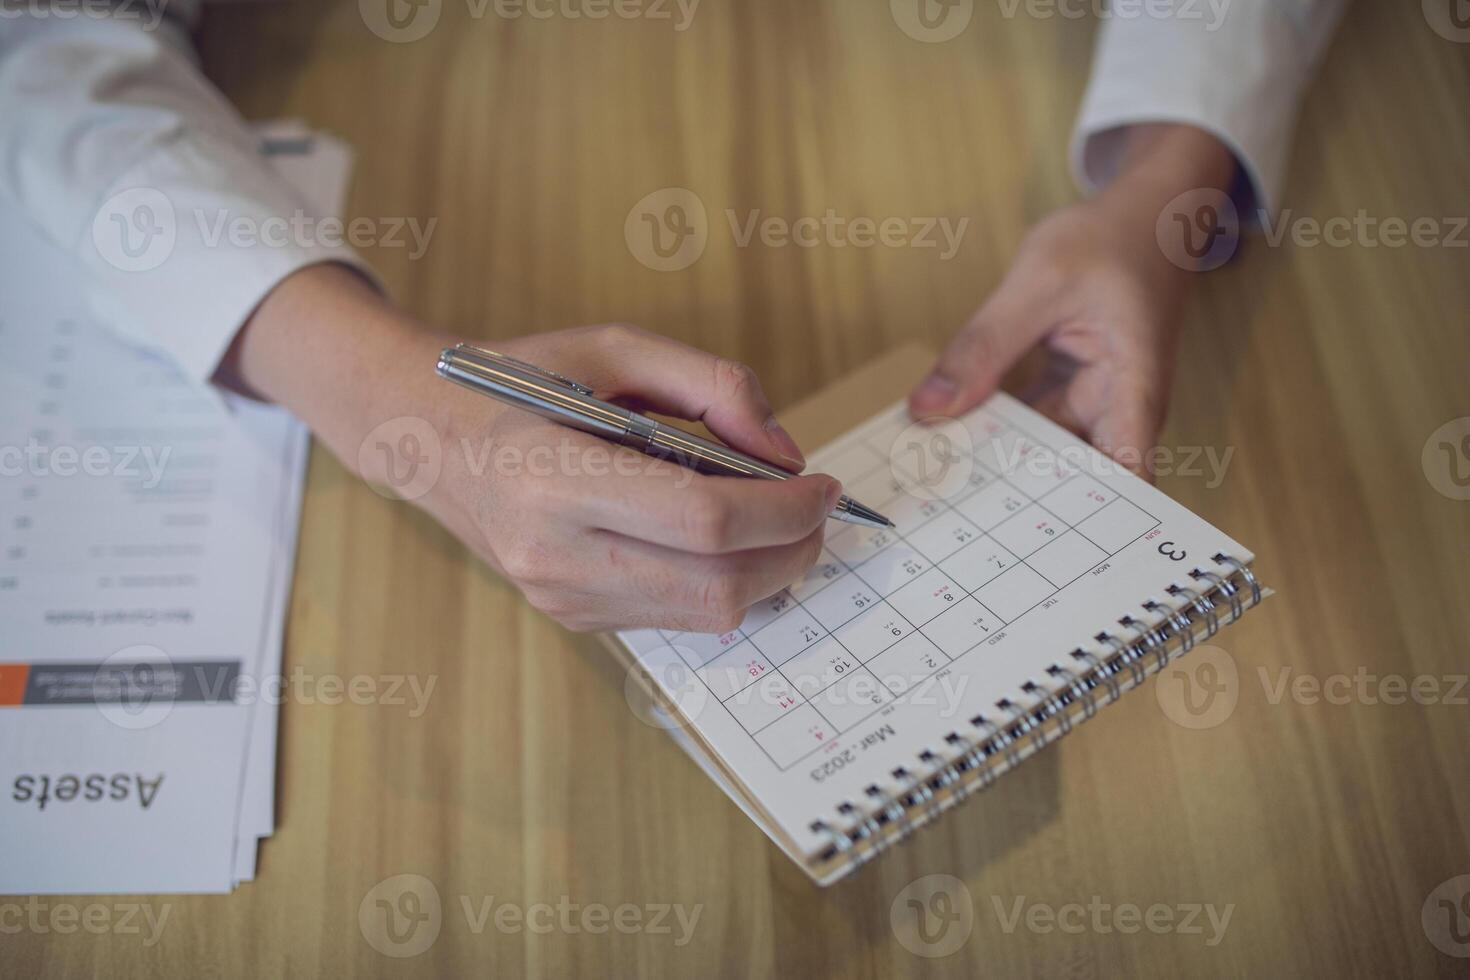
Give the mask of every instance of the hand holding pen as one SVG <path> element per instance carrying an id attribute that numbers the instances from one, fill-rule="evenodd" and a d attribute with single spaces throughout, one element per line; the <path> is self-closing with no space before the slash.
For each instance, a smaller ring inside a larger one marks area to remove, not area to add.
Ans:
<path id="1" fill-rule="evenodd" d="M 724 633 L 738 624 L 747 608 L 802 577 L 816 561 L 843 488 L 829 475 L 801 475 L 782 480 L 743 480 L 708 476 L 628 450 L 447 383 L 432 370 L 442 351 L 458 339 L 429 329 L 403 314 L 350 271 L 326 264 L 298 272 L 276 289 L 255 316 L 230 361 L 261 395 L 294 410 L 340 460 L 371 483 L 392 486 L 393 475 L 410 471 L 432 442 L 442 469 L 415 501 L 543 611 L 570 629 L 650 628 Z M 622 406 L 703 422 L 721 442 L 768 464 L 795 471 L 805 466 L 799 449 L 777 424 L 754 373 L 737 363 L 631 327 L 616 325 L 570 329 L 496 343 L 501 352 L 523 362 L 555 368 Z M 422 431 L 418 440 L 381 439 L 373 433 L 395 420 L 412 420 Z"/>

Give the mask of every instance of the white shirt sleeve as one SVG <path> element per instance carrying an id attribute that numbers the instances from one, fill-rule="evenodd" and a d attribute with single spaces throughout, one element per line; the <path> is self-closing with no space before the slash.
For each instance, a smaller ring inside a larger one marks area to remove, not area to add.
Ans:
<path id="1" fill-rule="evenodd" d="M 232 106 L 198 71 L 185 31 L 171 21 L 134 16 L 44 16 L 32 12 L 0 18 L 0 196 L 78 261 L 80 288 L 97 317 L 140 345 L 166 353 L 196 380 L 208 380 L 238 330 L 263 298 L 285 277 L 308 264 L 340 260 L 371 274 L 351 249 L 327 236 L 298 233 L 310 208 L 259 153 L 259 141 Z"/>
<path id="2" fill-rule="evenodd" d="M 1071 162 L 1076 181 L 1089 194 L 1110 182 L 1118 168 L 1123 126 L 1149 122 L 1175 122 L 1193 124 L 1215 135 L 1235 154 L 1243 175 L 1241 214 L 1272 213 L 1278 204 L 1299 102 L 1343 11 L 1346 0 L 1112 0 L 1097 39 L 1092 75 L 1072 141 Z"/>

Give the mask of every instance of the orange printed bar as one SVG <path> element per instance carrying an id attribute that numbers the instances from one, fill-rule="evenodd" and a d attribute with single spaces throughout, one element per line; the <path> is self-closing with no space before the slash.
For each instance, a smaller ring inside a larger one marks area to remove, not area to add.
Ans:
<path id="1" fill-rule="evenodd" d="M 26 688 L 26 684 L 30 668 L 28 664 L 0 664 L 0 707 L 18 706 L 22 704 Z"/>

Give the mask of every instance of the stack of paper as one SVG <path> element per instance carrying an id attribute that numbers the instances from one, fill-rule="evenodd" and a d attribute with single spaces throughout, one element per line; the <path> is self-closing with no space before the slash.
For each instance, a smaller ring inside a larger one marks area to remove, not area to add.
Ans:
<path id="1" fill-rule="evenodd" d="M 86 313 L 76 295 L 74 265 L 13 214 L 0 214 L 0 260 L 8 286 L 0 296 L 0 746 L 0 893 L 222 892 L 254 877 L 258 842 L 274 831 L 274 779 L 283 631 L 293 564 L 307 447 L 305 428 L 281 410 L 198 389 L 164 361 L 127 346 Z M 339 215 L 351 161 L 345 145 L 290 123 L 263 131 L 263 146 L 319 213 Z"/>

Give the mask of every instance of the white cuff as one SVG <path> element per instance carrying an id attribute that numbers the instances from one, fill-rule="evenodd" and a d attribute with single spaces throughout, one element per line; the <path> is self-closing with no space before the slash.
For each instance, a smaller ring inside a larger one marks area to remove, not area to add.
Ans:
<path id="1" fill-rule="evenodd" d="M 1234 0 L 1209 17 L 1210 5 L 1200 3 L 1201 17 L 1149 15 L 1147 5 L 1129 5 L 1134 14 L 1125 16 L 1120 4 L 1100 28 L 1092 77 L 1073 136 L 1070 161 L 1076 182 L 1088 194 L 1098 191 L 1117 174 L 1124 126 L 1154 122 L 1187 123 L 1213 134 L 1235 155 L 1244 177 L 1237 202 L 1243 216 L 1273 213 L 1280 202 L 1293 127 L 1301 95 L 1341 13 L 1341 0 Z"/>
<path id="2" fill-rule="evenodd" d="M 172 20 L 154 24 L 120 14 L 107 18 L 0 18 L 0 196 L 15 203 L 47 238 L 66 249 L 80 265 L 79 287 L 93 313 L 137 344 L 172 357 L 194 380 L 208 381 L 234 336 L 263 298 L 284 278 L 310 263 L 340 261 L 374 277 L 345 241 L 340 220 L 318 217 L 336 205 L 305 199 L 261 153 L 259 137 L 196 69 L 184 34 Z"/>
<path id="3" fill-rule="evenodd" d="M 208 381 L 236 334 L 267 294 L 290 274 L 320 262 L 344 262 L 378 285 L 370 268 L 345 241 L 343 220 L 317 217 L 265 159 L 198 129 L 189 137 L 145 158 L 114 181 L 74 250 L 86 271 L 88 299 L 94 313 L 138 345 L 166 353 L 195 381 Z"/>

